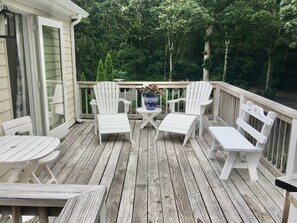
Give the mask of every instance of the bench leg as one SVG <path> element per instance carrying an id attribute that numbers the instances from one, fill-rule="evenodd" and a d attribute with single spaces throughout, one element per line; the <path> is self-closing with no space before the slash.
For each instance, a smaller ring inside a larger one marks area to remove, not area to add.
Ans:
<path id="1" fill-rule="evenodd" d="M 250 178 L 251 180 L 256 181 L 258 180 L 257 167 L 258 164 L 261 156 L 262 152 L 255 152 L 253 153 L 248 153 L 244 154 L 246 155 L 247 162 Z"/>
<path id="2" fill-rule="evenodd" d="M 283 213 L 282 219 L 282 223 L 287 223 L 288 221 L 289 214 L 290 204 L 289 193 L 287 190 L 285 193 L 285 201 Z"/>
<path id="3" fill-rule="evenodd" d="M 219 146 L 218 142 L 214 139 L 213 143 L 212 141 L 211 149 L 208 155 L 209 160 L 210 159 L 214 159 L 217 151 L 217 147 Z"/>
<path id="4" fill-rule="evenodd" d="M 220 180 L 227 180 L 231 171 L 232 168 L 238 152 L 228 152 L 228 155 L 226 160 L 222 171 L 220 176 Z"/>

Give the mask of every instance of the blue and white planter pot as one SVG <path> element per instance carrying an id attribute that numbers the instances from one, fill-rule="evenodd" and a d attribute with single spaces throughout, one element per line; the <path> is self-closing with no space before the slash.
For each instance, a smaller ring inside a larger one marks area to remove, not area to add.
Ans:
<path id="1" fill-rule="evenodd" d="M 147 110 L 155 110 L 156 108 L 156 107 L 158 100 L 158 96 L 148 96 L 144 95 L 143 98 L 144 96 L 144 102 Z"/>

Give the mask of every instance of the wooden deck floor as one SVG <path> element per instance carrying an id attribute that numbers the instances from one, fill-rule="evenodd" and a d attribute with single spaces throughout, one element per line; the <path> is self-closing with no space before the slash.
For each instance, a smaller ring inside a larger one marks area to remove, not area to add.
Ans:
<path id="1" fill-rule="evenodd" d="M 259 182 L 250 182 L 247 170 L 233 171 L 228 181 L 220 181 L 219 177 L 225 158 L 224 153 L 218 153 L 217 159 L 210 160 L 205 156 L 213 139 L 206 130 L 203 137 L 198 137 L 196 131 L 196 138 L 190 140 L 186 146 L 182 146 L 183 137 L 176 134 L 163 134 L 158 142 L 154 143 L 155 130 L 150 126 L 140 130 L 140 121 L 131 121 L 134 144 L 130 144 L 128 139 L 123 135 L 104 135 L 103 140 L 103 145 L 99 146 L 98 137 L 94 135 L 94 126 L 92 121 L 85 121 L 81 124 L 76 124 L 71 128 L 70 133 L 61 145 L 61 156 L 51 167 L 59 182 L 65 184 L 101 184 L 106 186 L 108 191 L 107 206 L 107 216 L 108 222 L 134 223 L 149 222 L 189 222 L 281 222 L 283 202 L 282 191 L 274 187 L 274 177 L 263 167 L 259 165 Z"/>

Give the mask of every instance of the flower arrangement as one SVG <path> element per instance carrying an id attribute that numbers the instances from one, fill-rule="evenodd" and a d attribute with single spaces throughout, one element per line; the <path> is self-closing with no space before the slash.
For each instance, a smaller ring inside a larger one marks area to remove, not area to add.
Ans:
<path id="1" fill-rule="evenodd" d="M 143 95 L 149 97 L 158 96 L 162 95 L 162 90 L 158 88 L 159 87 L 155 84 L 148 84 L 150 85 L 141 88 L 140 91 Z"/>

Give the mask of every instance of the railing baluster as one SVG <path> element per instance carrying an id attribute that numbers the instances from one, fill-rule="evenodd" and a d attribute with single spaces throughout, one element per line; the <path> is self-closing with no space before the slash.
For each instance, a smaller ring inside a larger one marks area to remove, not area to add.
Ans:
<path id="1" fill-rule="evenodd" d="M 165 114 L 168 114 L 168 102 L 167 104 L 168 98 L 168 94 L 169 92 L 167 88 L 166 91 L 166 95 L 165 96 L 166 100 L 165 98 L 166 103 L 165 108 Z"/>
<path id="2" fill-rule="evenodd" d="M 88 109 L 88 89 L 84 89 L 85 95 L 85 110 L 86 114 L 89 114 Z"/>
<path id="3" fill-rule="evenodd" d="M 180 99 L 180 95 L 181 89 L 179 88 L 178 90 L 177 99 Z M 180 101 L 178 101 L 177 106 L 178 106 L 177 111 L 180 112 Z"/>
<path id="4" fill-rule="evenodd" d="M 49 222 L 48 217 L 48 215 L 47 208 L 43 208 L 39 207 L 38 210 L 39 223 L 47 223 Z"/>
<path id="5" fill-rule="evenodd" d="M 284 122 L 285 123 L 283 135 L 283 141 L 282 145 L 281 158 L 280 169 L 283 173 L 285 167 L 284 165 L 286 160 L 286 156 L 287 152 L 286 147 L 286 140 L 287 130 L 288 124 Z"/>
<path id="6" fill-rule="evenodd" d="M 295 119 L 293 119 L 291 132 L 290 136 L 290 140 L 289 147 L 287 164 L 286 173 L 289 174 L 296 173 L 297 171 L 297 120 Z"/>
<path id="7" fill-rule="evenodd" d="M 21 207 L 12 207 L 12 222 L 17 223 L 22 223 L 22 220 Z"/>

